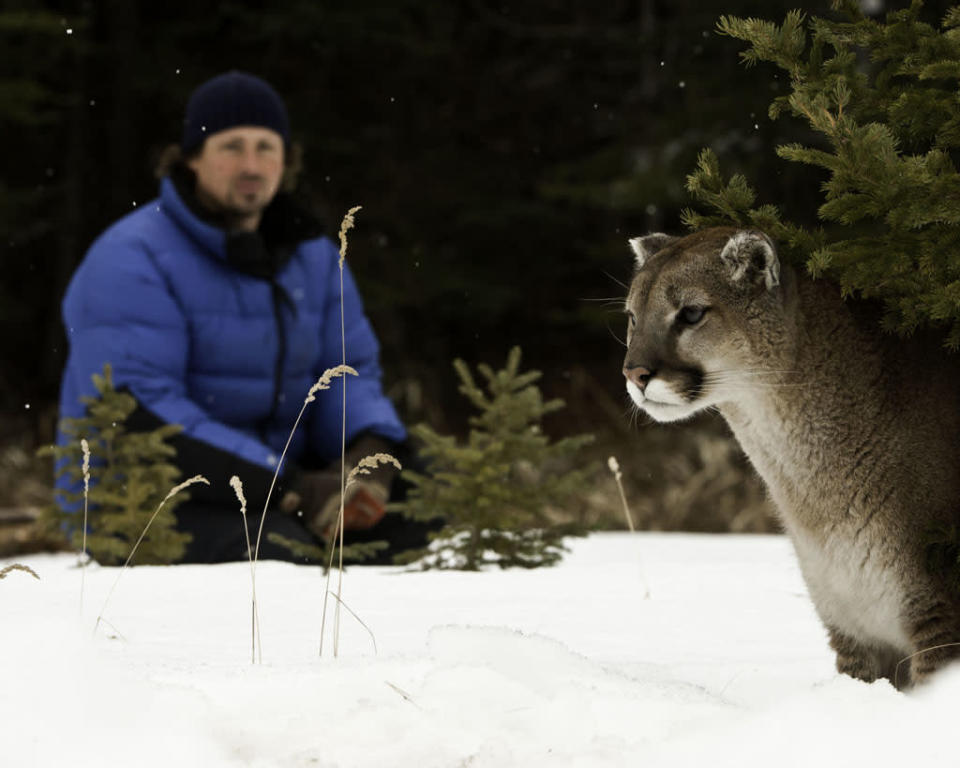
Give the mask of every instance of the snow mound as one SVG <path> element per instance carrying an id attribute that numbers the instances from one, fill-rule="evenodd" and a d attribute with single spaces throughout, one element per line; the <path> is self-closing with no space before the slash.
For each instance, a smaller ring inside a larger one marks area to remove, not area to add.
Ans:
<path id="1" fill-rule="evenodd" d="M 344 599 L 376 636 L 343 612 L 339 658 L 317 655 L 324 580 L 318 569 L 266 562 L 257 571 L 264 664 L 250 664 L 250 586 L 248 565 L 137 567 L 124 573 L 104 615 L 108 623 L 91 632 L 118 570 L 93 566 L 87 571 L 83 611 L 79 605 L 80 573 L 70 555 L 25 558 L 42 580 L 14 574 L 0 583 L 0 682 L 0 763 L 13 766 L 318 767 L 504 768 L 540 766 L 749 767 L 952 764 L 952 706 L 960 697 L 960 669 L 946 670 L 932 685 L 907 696 L 885 683 L 866 684 L 836 675 L 826 638 L 806 595 L 789 543 L 781 537 L 600 534 L 571 542 L 572 554 L 558 567 L 533 571 L 412 573 L 396 568 L 353 568 L 344 577 Z"/>

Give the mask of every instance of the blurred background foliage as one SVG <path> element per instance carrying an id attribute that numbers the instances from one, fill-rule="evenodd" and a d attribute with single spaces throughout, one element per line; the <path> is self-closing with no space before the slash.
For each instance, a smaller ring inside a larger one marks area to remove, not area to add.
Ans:
<path id="1" fill-rule="evenodd" d="M 9 0 L 0 13 L 0 125 L 6 146 L 0 189 L 0 239 L 4 267 L 0 290 L 0 403 L 0 508 L 34 503 L 49 467 L 17 469 L 35 445 L 51 440 L 64 343 L 58 308 L 67 280 L 93 238 L 112 221 L 157 194 L 152 169 L 163 147 L 178 138 L 184 102 L 194 86 L 213 74 L 236 67 L 267 77 L 285 97 L 306 161 L 299 192 L 324 216 L 331 234 L 348 206 L 363 204 L 348 256 L 382 344 L 386 384 L 408 423 L 426 422 L 443 431 L 466 431 L 466 416 L 449 361 L 499 362 L 514 344 L 523 347 L 525 364 L 543 371 L 543 393 L 568 403 L 545 424 L 555 436 L 593 431 L 595 456 L 618 455 L 638 522 L 646 528 L 707 530 L 773 530 L 761 490 L 722 424 L 708 416 L 691 426 L 656 426 L 632 417 L 621 379 L 622 298 L 633 267 L 625 239 L 654 230 L 681 232 L 680 210 L 690 203 L 683 186 L 701 148 L 712 147 L 727 172 L 744 172 L 763 200 L 778 203 L 796 223 L 813 223 L 822 179 L 815 170 L 776 159 L 774 145 L 809 139 L 803 126 L 768 120 L 767 106 L 786 87 L 773 68 L 745 70 L 738 59 L 742 44 L 715 33 L 720 14 L 780 19 L 796 0 L 613 0 L 600 4 L 578 0 L 300 0 L 138 3 L 110 0 L 59 3 Z M 571 504 L 571 513 L 590 523 L 623 525 L 613 477 L 598 475 Z M 935 24 L 947 5 L 926 4 Z M 825 1 L 805 10 L 829 14 Z"/>

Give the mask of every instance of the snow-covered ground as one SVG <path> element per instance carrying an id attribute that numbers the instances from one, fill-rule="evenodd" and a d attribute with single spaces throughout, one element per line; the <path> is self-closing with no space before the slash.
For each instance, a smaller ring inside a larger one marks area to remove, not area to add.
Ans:
<path id="1" fill-rule="evenodd" d="M 0 760 L 3 766 L 197 766 L 490 767 L 531 766 L 894 766 L 957 763 L 954 731 L 960 697 L 960 671 L 949 671 L 924 691 L 904 696 L 885 683 L 869 685 L 836 675 L 823 631 L 809 603 L 788 541 L 781 537 L 598 534 L 572 542 L 572 554 L 557 568 L 528 571 L 410 573 L 398 568 L 352 567 L 344 576 L 343 600 L 372 629 L 377 643 L 347 612 L 342 614 L 339 658 L 317 656 L 324 579 L 318 569 L 265 561 L 256 572 L 264 663 L 250 664 L 250 571 L 248 565 L 137 567 L 124 573 L 103 615 L 110 625 L 91 632 L 118 570 L 93 566 L 86 573 L 83 615 L 75 556 L 20 557 L 42 580 L 15 571 L 0 581 Z"/>

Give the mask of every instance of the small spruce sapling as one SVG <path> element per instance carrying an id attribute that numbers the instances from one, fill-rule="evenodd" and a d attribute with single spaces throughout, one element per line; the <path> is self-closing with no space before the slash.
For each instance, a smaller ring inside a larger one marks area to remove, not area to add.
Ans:
<path id="1" fill-rule="evenodd" d="M 267 533 L 267 540 L 289 550 L 294 557 L 306 562 L 320 563 L 327 570 L 333 554 L 339 549 L 339 541 L 333 538 L 324 542 L 323 546 L 299 541 L 275 532 Z M 383 550 L 389 546 L 387 541 L 356 542 L 343 545 L 343 561 L 348 564 L 358 564 L 374 558 Z"/>
<path id="2" fill-rule="evenodd" d="M 571 469 L 579 450 L 593 439 L 591 435 L 569 437 L 553 442 L 541 431 L 542 417 L 565 406 L 559 399 L 545 401 L 535 383 L 540 377 L 540 371 L 520 372 L 521 349 L 516 346 L 510 351 L 505 368 L 495 372 L 485 364 L 477 366 L 486 383 L 486 391 L 478 385 L 465 362 L 458 359 L 453 364 L 460 381 L 459 390 L 480 413 L 470 418 L 470 433 L 465 445 L 452 436 L 441 435 L 423 423 L 411 430 L 422 443 L 421 455 L 428 468 L 424 473 L 408 470 L 402 473 L 412 486 L 405 501 L 390 506 L 419 521 L 444 520 L 445 528 L 431 535 L 432 545 L 428 549 L 402 553 L 401 562 L 419 561 L 420 567 L 476 570 L 485 565 L 532 567 L 555 564 L 562 556 L 564 535 L 582 535 L 584 531 L 575 524 L 557 524 L 550 512 L 568 502 L 585 484 L 589 468 Z"/>
<path id="3" fill-rule="evenodd" d="M 99 396 L 81 398 L 87 408 L 85 416 L 64 419 L 59 427 L 69 438 L 67 445 L 46 445 L 37 453 L 54 457 L 57 477 L 67 476 L 78 490 L 57 492 L 66 507 L 83 510 L 83 451 L 80 440 L 86 439 L 90 447 L 89 517 L 86 548 L 93 558 L 105 566 L 123 563 L 168 492 L 177 482 L 181 473 L 173 461 L 177 451 L 166 440 L 183 429 L 178 425 L 168 425 L 146 432 L 129 431 L 125 422 L 138 406 L 134 396 L 114 388 L 111 366 L 106 364 L 103 375 L 94 374 L 93 380 Z M 174 508 L 186 498 L 181 494 L 164 504 L 137 550 L 137 563 L 171 564 L 181 559 L 191 535 L 175 530 Z M 70 530 L 73 545 L 80 551 L 83 539 L 82 514 L 78 511 L 67 511 L 57 504 L 43 510 L 42 525 L 50 532 Z"/>

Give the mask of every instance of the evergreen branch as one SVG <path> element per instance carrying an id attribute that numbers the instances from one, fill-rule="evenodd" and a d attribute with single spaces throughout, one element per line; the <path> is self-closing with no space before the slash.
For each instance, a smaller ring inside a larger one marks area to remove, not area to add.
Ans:
<path id="1" fill-rule="evenodd" d="M 960 6 L 954 6 L 947 10 L 946 14 L 942 22 L 942 27 L 947 30 L 952 30 L 960 27 Z"/>

